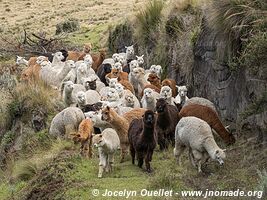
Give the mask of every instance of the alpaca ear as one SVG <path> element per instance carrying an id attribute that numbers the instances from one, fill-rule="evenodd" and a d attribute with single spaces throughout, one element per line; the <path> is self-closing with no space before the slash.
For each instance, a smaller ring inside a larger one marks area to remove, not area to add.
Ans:
<path id="1" fill-rule="evenodd" d="M 110 106 L 108 106 L 106 107 L 108 111 L 110 110 Z"/>
<path id="2" fill-rule="evenodd" d="M 216 149 L 215 154 L 218 154 L 219 152 L 219 150 L 217 150 Z"/>
<path id="3" fill-rule="evenodd" d="M 225 149 L 221 150 L 224 152 L 227 150 Z"/>
<path id="4" fill-rule="evenodd" d="M 145 55 L 141 55 L 142 59 L 144 56 Z"/>

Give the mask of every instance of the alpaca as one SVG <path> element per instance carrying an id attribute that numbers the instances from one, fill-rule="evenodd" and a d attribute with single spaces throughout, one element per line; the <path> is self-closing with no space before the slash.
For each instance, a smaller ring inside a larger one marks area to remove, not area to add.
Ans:
<path id="1" fill-rule="evenodd" d="M 185 86 L 177 86 L 178 92 L 178 94 L 175 98 L 175 102 L 176 104 L 180 104 L 182 107 L 185 103 L 189 98 L 187 96 L 187 87 Z"/>
<path id="2" fill-rule="evenodd" d="M 73 141 L 76 143 L 81 143 L 80 153 L 83 157 L 87 158 L 91 158 L 93 154 L 92 147 L 92 136 L 94 133 L 93 123 L 92 123 L 91 119 L 83 119 L 79 125 L 77 133 L 72 134 L 73 138 Z"/>
<path id="3" fill-rule="evenodd" d="M 176 85 L 176 81 L 172 79 L 164 79 L 162 82 L 162 86 L 169 86 L 172 90 L 172 97 L 176 98 L 174 97 L 176 97 L 178 93 Z"/>
<path id="4" fill-rule="evenodd" d="M 151 171 L 150 163 L 152 159 L 153 152 L 157 144 L 157 137 L 155 129 L 156 117 L 153 111 L 149 110 L 147 110 L 144 114 L 143 119 L 136 119 L 132 121 L 129 127 L 128 136 L 129 137 L 130 149 L 132 160 L 132 164 L 135 164 L 135 154 L 137 155 L 138 165 L 141 169 L 145 158 L 145 163 L 147 172 L 150 173 Z"/>
<path id="5" fill-rule="evenodd" d="M 142 99 L 141 98 L 141 103 L 143 108 L 148 109 L 154 111 L 156 107 L 157 98 L 158 100 L 160 97 L 159 93 L 155 92 L 154 90 L 150 88 L 146 88 L 145 90 L 144 88 L 144 93 Z"/>
<path id="6" fill-rule="evenodd" d="M 179 122 L 176 127 L 175 134 L 175 143 L 174 154 L 177 160 L 178 164 L 180 164 L 180 157 L 186 147 L 189 147 L 189 152 L 190 158 L 192 165 L 198 168 L 198 172 L 202 172 L 201 165 L 207 161 L 209 157 L 219 162 L 220 165 L 223 165 L 224 163 L 223 159 L 225 159 L 225 150 L 220 149 L 216 143 L 212 134 L 210 126 L 204 121 L 196 117 L 183 117 Z"/>
<path id="7" fill-rule="evenodd" d="M 158 143 L 160 147 L 160 151 L 168 148 L 168 143 L 170 142 L 173 146 L 174 144 L 175 132 L 175 128 L 179 120 L 178 109 L 175 107 L 177 106 L 169 105 L 163 98 L 159 98 L 161 99 L 158 99 L 156 105 L 156 109 L 158 116 L 157 120 L 156 127 L 158 138 Z"/>
<path id="8" fill-rule="evenodd" d="M 162 86 L 161 85 L 161 81 L 157 74 L 155 73 L 150 73 L 148 77 L 147 81 L 151 82 L 149 83 L 155 86 L 156 86 L 160 91 Z"/>
<path id="9" fill-rule="evenodd" d="M 103 82 L 107 87 L 108 85 L 108 83 L 106 81 L 106 75 L 110 73 L 112 69 L 112 67 L 114 64 L 114 60 L 110 58 L 106 59 L 105 59 L 100 67 L 98 68 L 96 73 L 99 78 L 100 78 L 101 82 Z"/>
<path id="10" fill-rule="evenodd" d="M 163 86 L 160 91 L 160 97 L 165 99 L 168 104 L 176 106 L 175 105 L 175 100 L 172 96 L 172 89 L 168 86 Z"/>
<path id="11" fill-rule="evenodd" d="M 106 128 L 101 134 L 94 135 L 93 138 L 93 142 L 94 146 L 98 148 L 99 156 L 99 160 L 100 160 L 99 164 L 99 168 L 98 177 L 101 178 L 104 171 L 104 170 L 107 172 L 111 172 L 113 169 L 114 158 L 114 154 L 118 149 L 120 145 L 120 140 L 115 130 L 110 128 Z"/>
<path id="12" fill-rule="evenodd" d="M 142 56 L 136 56 L 136 59 L 138 63 L 138 66 L 143 67 L 144 67 L 144 57 L 143 59 L 144 55 L 140 55 Z"/>
<path id="13" fill-rule="evenodd" d="M 84 118 L 84 114 L 83 113 L 79 108 L 73 107 L 70 107 L 66 108 L 56 115 L 52 120 L 49 130 L 49 134 L 56 137 L 64 137 L 68 138 L 72 135 L 78 131 L 78 129 L 79 125 Z"/>
<path id="14" fill-rule="evenodd" d="M 66 59 L 65 58 L 62 52 L 60 51 L 55 53 L 51 55 L 53 55 L 53 58 L 51 66 L 55 68 L 56 69 L 60 69 L 64 66 L 64 62 L 62 60 Z"/>
<path id="15" fill-rule="evenodd" d="M 209 100 L 205 98 L 199 97 L 193 97 L 191 98 L 186 100 L 186 101 L 183 106 L 186 106 L 192 104 L 197 104 L 207 106 L 209 107 L 213 110 L 218 114 L 218 113 L 214 104 Z"/>
<path id="16" fill-rule="evenodd" d="M 196 104 L 193 104 L 184 106 L 183 107 L 179 113 L 180 118 L 181 117 L 194 116 L 199 118 L 205 121 L 210 125 L 212 129 L 214 129 L 217 133 L 223 140 L 226 144 L 231 144 L 235 143 L 235 139 L 233 135 L 229 132 L 227 130 L 223 125 L 218 115 L 214 110 L 207 106 Z"/>
<path id="17" fill-rule="evenodd" d="M 66 81 L 61 84 L 61 95 L 66 106 L 76 106 L 77 100 L 77 93 L 81 91 L 85 92 L 86 90 L 84 86 L 79 84 L 75 84 L 71 81 Z"/>
<path id="18" fill-rule="evenodd" d="M 99 51 L 99 55 L 97 59 L 96 60 L 95 59 L 93 63 L 92 68 L 96 73 L 99 67 L 102 63 L 104 60 L 106 55 L 106 51 L 103 49 Z"/>

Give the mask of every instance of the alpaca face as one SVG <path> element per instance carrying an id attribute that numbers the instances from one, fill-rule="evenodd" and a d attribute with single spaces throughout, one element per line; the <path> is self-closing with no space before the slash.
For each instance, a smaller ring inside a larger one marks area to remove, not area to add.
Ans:
<path id="1" fill-rule="evenodd" d="M 171 98 L 172 96 L 172 89 L 168 86 L 164 86 L 161 88 L 160 95 L 161 97 L 165 99 Z"/>
<path id="2" fill-rule="evenodd" d="M 77 93 L 77 99 L 79 104 L 86 104 L 86 97 L 85 92 L 81 91 Z"/>
<path id="3" fill-rule="evenodd" d="M 116 89 L 114 88 L 110 88 L 107 95 L 107 100 L 111 102 L 119 100 L 119 95 Z"/>
<path id="4" fill-rule="evenodd" d="M 153 90 L 150 88 L 146 88 L 144 91 L 144 97 L 148 100 L 149 99 L 153 99 Z"/>
<path id="5" fill-rule="evenodd" d="M 95 124 L 97 119 L 97 115 L 99 115 L 99 113 L 94 111 L 90 111 L 85 113 L 84 113 L 86 118 L 91 119 L 92 123 Z"/>
<path id="6" fill-rule="evenodd" d="M 100 147 L 104 146 L 105 142 L 103 137 L 102 134 L 96 134 L 98 135 L 94 135 L 92 141 L 93 145 L 96 147 Z"/>
<path id="7" fill-rule="evenodd" d="M 58 60 L 56 61 L 61 61 L 65 59 L 65 58 L 62 52 L 57 52 L 54 54 L 54 58 L 52 58 Z"/>
<path id="8" fill-rule="evenodd" d="M 155 123 L 155 119 L 154 112 L 150 110 L 148 110 L 144 113 L 143 120 L 146 125 L 154 125 Z"/>
<path id="9" fill-rule="evenodd" d="M 185 97 L 187 94 L 187 87 L 185 86 L 178 86 L 178 92 L 180 97 Z"/>
<path id="10" fill-rule="evenodd" d="M 83 48 L 84 53 L 90 53 L 92 49 L 92 47 L 91 43 L 86 44 L 84 46 L 84 50 Z"/>
<path id="11" fill-rule="evenodd" d="M 167 107 L 167 101 L 166 103 L 165 99 L 161 98 L 157 100 L 156 107 L 156 111 L 159 113 L 164 112 L 166 107 Z"/>
<path id="12" fill-rule="evenodd" d="M 126 105 L 127 106 L 133 106 L 134 104 L 134 97 L 131 95 L 125 95 Z"/>
<path id="13" fill-rule="evenodd" d="M 134 71 L 132 73 L 135 78 L 138 79 L 143 75 L 145 74 L 144 69 L 139 67 L 132 70 Z"/>
<path id="14" fill-rule="evenodd" d="M 96 85 L 96 80 L 91 81 L 87 80 L 85 83 L 86 90 L 88 87 L 88 91 L 90 88 L 92 90 L 96 90 L 97 86 Z"/>
<path id="15" fill-rule="evenodd" d="M 72 92 L 73 88 L 74 90 L 74 85 L 72 81 L 68 81 L 64 83 L 64 89 L 69 92 Z"/>
<path id="16" fill-rule="evenodd" d="M 226 157 L 224 150 L 220 149 L 219 149 L 215 151 L 214 156 L 215 160 L 217 160 L 221 166 L 222 165 L 224 164 L 223 158 L 224 160 Z"/>
<path id="17" fill-rule="evenodd" d="M 124 89 L 123 85 L 120 84 L 120 83 L 116 83 L 118 84 L 115 84 L 115 88 L 119 94 L 120 98 L 123 94 Z"/>
<path id="18" fill-rule="evenodd" d="M 132 60 L 130 63 L 130 70 L 132 73 L 134 69 L 138 67 L 139 67 L 138 61 L 136 60 Z"/>
<path id="19" fill-rule="evenodd" d="M 129 47 L 125 46 L 126 50 L 126 52 L 127 58 L 135 56 L 134 55 L 134 49 L 133 45 L 131 46 L 127 46 Z"/>
<path id="20" fill-rule="evenodd" d="M 25 57 L 17 56 L 16 63 L 17 65 L 25 63 L 22 61 L 26 58 Z"/>
<path id="21" fill-rule="evenodd" d="M 115 88 L 115 87 L 118 82 L 117 78 L 111 78 L 109 81 L 109 87 L 114 88 Z"/>
<path id="22" fill-rule="evenodd" d="M 136 56 L 136 59 L 139 65 L 142 66 L 144 63 L 144 58 L 143 60 L 144 55 L 140 56 Z"/>
<path id="23" fill-rule="evenodd" d="M 159 82 L 160 80 L 156 73 L 150 73 L 147 80 L 152 84 L 155 84 Z"/>
<path id="24" fill-rule="evenodd" d="M 120 55 L 119 54 L 118 62 L 122 64 L 125 63 L 126 60 L 124 56 Z"/>
<path id="25" fill-rule="evenodd" d="M 122 71 L 122 64 L 120 62 L 116 62 L 113 66 L 112 69 L 115 69 L 119 71 Z"/>
<path id="26" fill-rule="evenodd" d="M 109 106 L 105 106 L 107 107 L 103 108 L 101 113 L 102 115 L 101 119 L 104 121 L 111 122 L 111 118 L 110 107 Z"/>
<path id="27" fill-rule="evenodd" d="M 119 62 L 120 55 L 118 53 L 114 53 L 112 56 L 112 58 L 115 62 Z"/>
<path id="28" fill-rule="evenodd" d="M 75 69 L 76 67 L 75 62 L 72 60 L 68 60 L 65 62 L 65 66 L 66 65 L 71 69 Z"/>

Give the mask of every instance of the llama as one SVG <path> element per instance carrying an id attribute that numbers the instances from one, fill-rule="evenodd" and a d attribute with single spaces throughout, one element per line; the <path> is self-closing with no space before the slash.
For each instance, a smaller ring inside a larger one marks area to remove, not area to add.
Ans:
<path id="1" fill-rule="evenodd" d="M 135 155 L 137 155 L 138 165 L 141 169 L 145 158 L 145 163 L 147 172 L 150 173 L 151 171 L 150 163 L 152 159 L 153 152 L 157 144 L 157 137 L 155 129 L 156 118 L 153 111 L 149 110 L 147 110 L 144 114 L 143 119 L 136 119 L 132 121 L 129 127 L 128 136 L 129 137 L 130 149 L 132 160 L 132 164 L 135 164 Z"/>

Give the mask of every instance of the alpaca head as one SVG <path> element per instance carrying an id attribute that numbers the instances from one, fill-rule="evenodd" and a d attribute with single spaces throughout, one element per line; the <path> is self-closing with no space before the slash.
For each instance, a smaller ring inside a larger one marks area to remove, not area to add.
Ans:
<path id="1" fill-rule="evenodd" d="M 91 52 L 92 48 L 92 44 L 91 43 L 88 43 L 84 44 L 83 52 L 87 54 Z"/>
<path id="2" fill-rule="evenodd" d="M 162 67 L 159 65 L 155 65 L 155 66 L 152 71 L 151 69 L 151 73 L 152 72 L 156 73 L 160 78 L 162 71 Z"/>
<path id="3" fill-rule="evenodd" d="M 55 61 L 60 62 L 64 60 L 65 58 L 62 52 L 61 51 L 57 52 L 51 55 L 53 55 L 53 61 Z"/>
<path id="4" fill-rule="evenodd" d="M 68 60 L 65 62 L 65 66 L 66 66 L 70 69 L 75 69 L 76 67 L 75 62 L 72 60 Z"/>
<path id="5" fill-rule="evenodd" d="M 160 94 L 161 98 L 168 99 L 172 97 L 172 89 L 168 86 L 163 86 L 161 89 Z"/>
<path id="6" fill-rule="evenodd" d="M 138 67 L 139 67 L 138 61 L 136 60 L 132 60 L 129 65 L 130 66 L 130 70 L 132 73 L 134 69 Z"/>
<path id="7" fill-rule="evenodd" d="M 26 63 L 24 62 L 25 58 L 26 57 L 17 56 L 16 63 L 18 65 Z"/>
<path id="8" fill-rule="evenodd" d="M 140 67 L 141 66 L 144 64 L 144 57 L 143 59 L 144 55 L 141 56 L 136 56 L 136 59 Z"/>
<path id="9" fill-rule="evenodd" d="M 93 60 L 90 54 L 86 54 L 84 58 L 84 63 L 89 67 L 91 67 L 93 63 Z"/>
<path id="10" fill-rule="evenodd" d="M 177 86 L 179 96 L 181 97 L 185 97 L 187 94 L 187 87 L 185 86 Z"/>
<path id="11" fill-rule="evenodd" d="M 96 90 L 97 87 L 96 82 L 98 77 L 94 74 L 91 75 L 87 78 L 84 79 L 84 82 L 83 82 L 86 89 L 87 90 L 91 89 L 92 90 Z"/>
<path id="12" fill-rule="evenodd" d="M 148 81 L 153 85 L 158 84 L 160 84 L 160 79 L 157 75 L 156 73 L 150 73 L 147 80 Z"/>
<path id="13" fill-rule="evenodd" d="M 119 98 L 120 98 L 118 93 L 116 89 L 114 88 L 110 88 L 107 95 L 107 99 L 109 102 L 113 102 L 119 100 Z"/>
<path id="14" fill-rule="evenodd" d="M 113 118 L 112 116 L 112 112 L 115 112 L 108 106 L 107 106 L 103 108 L 101 112 L 102 116 L 101 118 L 103 121 L 112 122 Z"/>
<path id="15" fill-rule="evenodd" d="M 74 87 L 74 83 L 71 81 L 65 81 L 67 82 L 63 82 L 62 86 L 63 86 L 65 91 L 69 93 L 71 93 L 73 91 Z"/>
<path id="16" fill-rule="evenodd" d="M 114 53 L 112 56 L 112 60 L 113 59 L 115 63 L 118 62 L 119 62 L 120 55 L 118 53 Z"/>
<path id="17" fill-rule="evenodd" d="M 98 52 L 100 53 L 100 57 L 104 60 L 106 55 L 106 49 L 102 49 Z"/>
<path id="18" fill-rule="evenodd" d="M 83 105 L 87 104 L 86 103 L 86 96 L 85 92 L 81 91 L 80 90 L 77 94 L 77 98 L 78 104 Z"/>
<path id="19" fill-rule="evenodd" d="M 125 100 L 127 108 L 128 107 L 133 107 L 134 105 L 134 98 L 133 94 L 128 94 L 126 95 L 125 96 Z"/>
<path id="20" fill-rule="evenodd" d="M 218 149 L 214 152 L 213 159 L 217 161 L 218 161 L 220 165 L 223 165 L 224 164 L 224 160 L 226 157 L 225 150 L 219 149 Z"/>
<path id="21" fill-rule="evenodd" d="M 134 49 L 133 45 L 129 46 L 125 46 L 126 50 L 126 55 L 127 59 L 130 58 L 134 57 Z"/>
<path id="22" fill-rule="evenodd" d="M 47 67 L 51 67 L 51 62 L 46 60 L 44 60 L 44 61 L 40 63 L 41 68 Z"/>
<path id="23" fill-rule="evenodd" d="M 143 93 L 145 93 L 143 95 L 145 99 L 149 102 L 153 100 L 153 94 L 154 90 L 150 88 L 146 88 L 146 90 L 145 88 Z"/>
<path id="24" fill-rule="evenodd" d="M 38 56 L 36 60 L 36 63 L 39 64 L 40 64 L 44 61 L 48 61 L 47 57 L 43 56 Z"/>
<path id="25" fill-rule="evenodd" d="M 133 70 L 132 74 L 135 78 L 136 79 L 142 78 L 145 74 L 145 72 L 143 68 L 139 67 L 138 67 L 134 69 Z"/>
<path id="26" fill-rule="evenodd" d="M 148 110 L 144 113 L 143 117 L 143 121 L 145 126 L 150 126 L 148 127 L 154 126 L 156 119 L 155 121 L 155 116 L 153 111 L 152 110 Z"/>
<path id="27" fill-rule="evenodd" d="M 112 69 L 116 69 L 118 71 L 122 71 L 122 64 L 120 62 L 116 62 L 112 67 Z"/>
<path id="28" fill-rule="evenodd" d="M 160 113 L 164 112 L 168 104 L 164 98 L 161 98 L 157 100 L 156 106 L 156 110 L 159 114 Z"/>
<path id="29" fill-rule="evenodd" d="M 86 118 L 88 119 L 81 120 L 83 121 L 79 124 L 78 133 L 74 134 L 73 133 L 73 138 L 72 138 L 75 143 L 85 141 L 89 138 L 88 137 L 92 136 L 93 132 L 93 124 L 91 120 L 91 119 Z"/>
<path id="30" fill-rule="evenodd" d="M 118 63 L 119 62 L 122 64 L 124 64 L 126 60 L 126 59 L 123 55 L 119 55 L 118 59 Z"/>
<path id="31" fill-rule="evenodd" d="M 110 78 L 109 81 L 109 87 L 114 88 L 116 87 L 114 86 L 118 83 L 118 79 L 116 78 Z"/>
<path id="32" fill-rule="evenodd" d="M 84 114 L 87 119 L 91 119 L 92 123 L 95 124 L 97 119 L 97 116 L 101 113 L 99 113 L 96 111 L 91 111 L 84 113 Z"/>
<path id="33" fill-rule="evenodd" d="M 92 142 L 95 147 L 101 147 L 105 145 L 105 141 L 102 135 L 103 134 L 97 134 L 93 136 Z"/>

